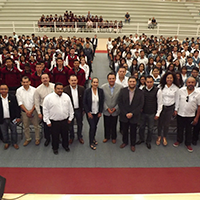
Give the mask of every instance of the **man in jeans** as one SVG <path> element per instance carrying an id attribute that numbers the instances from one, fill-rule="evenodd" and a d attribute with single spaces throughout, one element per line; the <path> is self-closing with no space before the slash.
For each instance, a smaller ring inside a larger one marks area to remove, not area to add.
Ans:
<path id="1" fill-rule="evenodd" d="M 162 95 L 160 91 L 157 87 L 154 86 L 154 81 L 152 76 L 147 76 L 146 79 L 146 86 L 143 90 L 144 94 L 144 103 L 143 110 L 141 115 L 141 119 L 139 133 L 139 141 L 135 144 L 139 144 L 138 145 L 144 142 L 145 140 L 145 130 L 146 122 L 148 127 L 148 132 L 146 140 L 146 145 L 148 149 L 151 149 L 151 142 L 154 124 L 154 120 L 157 120 L 159 117 L 162 110 Z"/>
<path id="2" fill-rule="evenodd" d="M 16 122 L 17 124 L 20 120 L 20 110 L 15 96 L 13 95 L 8 94 L 8 92 L 9 90 L 7 85 L 3 84 L 0 87 L 0 94 L 1 92 L 0 99 L 0 127 L 2 132 L 3 138 L 4 144 L 5 142 L 4 149 L 7 150 L 11 143 L 13 145 L 15 149 L 19 149 L 19 147 L 17 143 L 17 127 Z M 10 128 L 11 132 L 11 141 L 9 138 L 8 128 Z"/>

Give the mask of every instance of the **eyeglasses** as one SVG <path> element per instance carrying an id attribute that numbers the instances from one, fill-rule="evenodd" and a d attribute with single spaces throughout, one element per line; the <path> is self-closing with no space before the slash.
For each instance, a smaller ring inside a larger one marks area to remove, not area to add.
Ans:
<path id="1" fill-rule="evenodd" d="M 189 96 L 186 97 L 186 102 L 189 102 Z"/>

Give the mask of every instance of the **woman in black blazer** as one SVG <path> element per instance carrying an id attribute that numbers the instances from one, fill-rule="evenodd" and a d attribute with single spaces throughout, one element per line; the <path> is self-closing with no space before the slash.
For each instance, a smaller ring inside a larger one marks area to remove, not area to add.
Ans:
<path id="1" fill-rule="evenodd" d="M 104 94 L 102 89 L 98 87 L 99 81 L 96 77 L 92 79 L 91 84 L 91 88 L 86 89 L 84 94 L 83 103 L 84 109 L 86 113 L 87 119 L 90 127 L 89 132 L 89 140 L 90 148 L 94 150 L 96 150 L 96 145 L 98 144 L 95 138 L 98 121 L 102 114 L 104 101 Z"/>

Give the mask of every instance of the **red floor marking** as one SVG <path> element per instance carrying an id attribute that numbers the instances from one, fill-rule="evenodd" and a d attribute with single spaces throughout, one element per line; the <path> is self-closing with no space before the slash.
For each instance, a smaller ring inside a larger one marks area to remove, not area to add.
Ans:
<path id="1" fill-rule="evenodd" d="M 7 179 L 5 190 L 6 193 L 28 193 L 51 194 L 141 194 L 164 193 L 191 193 L 200 192 L 200 168 L 0 168 L 0 175 Z"/>

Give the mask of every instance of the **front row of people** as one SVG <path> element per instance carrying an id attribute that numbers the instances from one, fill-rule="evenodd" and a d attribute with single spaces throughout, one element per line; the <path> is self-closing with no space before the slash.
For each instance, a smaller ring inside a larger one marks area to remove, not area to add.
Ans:
<path id="1" fill-rule="evenodd" d="M 116 75 L 112 72 L 107 75 L 108 83 L 105 83 L 100 89 L 98 86 L 99 82 L 98 78 L 93 78 L 91 82 L 91 87 L 84 91 L 84 87 L 78 85 L 78 80 L 75 75 L 71 75 L 69 79 L 70 85 L 65 87 L 60 83 L 53 84 L 49 82 L 49 78 L 47 74 L 43 74 L 41 77 L 42 84 L 37 88 L 30 86 L 30 81 L 28 77 L 22 77 L 22 86 L 16 91 L 16 97 L 9 94 L 7 85 L 1 85 L 0 118 L 0 125 L 6 149 L 12 144 L 18 150 L 16 125 L 21 119 L 24 127 L 25 141 L 23 145 L 27 146 L 31 141 L 29 125 L 32 123 L 35 129 L 35 144 L 40 145 L 39 118 L 43 120 L 44 126 L 45 146 L 48 146 L 51 140 L 54 154 L 58 154 L 59 142 L 59 135 L 61 134 L 63 148 L 67 151 L 70 151 L 69 144 L 73 144 L 74 134 L 73 126 L 75 117 L 77 122 L 77 135 L 80 143 L 84 144 L 82 133 L 83 122 L 83 116 L 85 112 L 89 125 L 89 144 L 91 149 L 95 150 L 98 143 L 95 138 L 99 119 L 103 113 L 104 121 L 104 138 L 103 142 L 106 143 L 111 137 L 113 145 L 116 143 L 117 133 L 116 127 L 119 115 L 120 119 L 120 128 L 122 132 L 122 143 L 119 148 L 127 146 L 129 142 L 128 136 L 130 131 L 130 141 L 131 151 L 135 152 L 135 146 L 145 142 L 148 149 L 151 149 L 151 143 L 154 124 L 154 120 L 158 120 L 158 136 L 156 142 L 157 146 L 162 143 L 165 147 L 167 144 L 167 136 L 172 115 L 177 116 L 177 141 L 172 145 L 177 148 L 183 141 L 184 130 L 185 132 L 185 144 L 189 152 L 193 151 L 191 146 L 192 140 L 192 126 L 198 123 L 200 112 L 200 99 L 199 92 L 195 89 L 196 81 L 193 77 L 187 78 L 187 86 L 179 89 L 176 84 L 176 77 L 172 72 L 167 72 L 161 80 L 159 89 L 154 86 L 154 82 L 151 76 L 146 76 L 146 87 L 141 90 L 137 87 L 137 80 L 132 76 L 128 78 L 128 87 L 124 87 L 116 82 Z M 137 124 L 140 123 L 139 134 L 139 139 L 136 143 Z M 11 128 L 11 141 L 9 140 L 8 129 Z M 146 123 L 148 129 L 147 136 L 145 140 L 145 131 Z M 68 142 L 68 132 L 70 132 L 70 139 Z"/>

